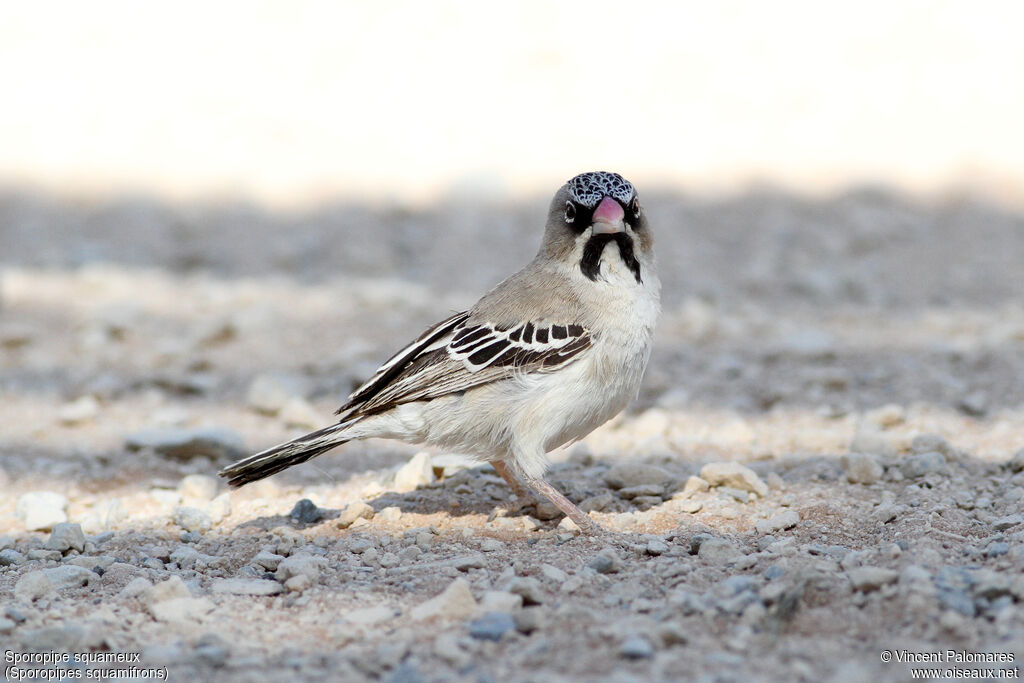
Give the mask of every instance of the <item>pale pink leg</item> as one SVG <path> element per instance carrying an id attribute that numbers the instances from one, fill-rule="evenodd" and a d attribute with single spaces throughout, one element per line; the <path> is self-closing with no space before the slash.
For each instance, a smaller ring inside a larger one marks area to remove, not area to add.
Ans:
<path id="1" fill-rule="evenodd" d="M 536 494 L 544 496 L 567 516 L 575 522 L 582 532 L 590 534 L 602 534 L 605 530 L 592 520 L 589 516 L 556 489 L 541 478 L 527 478 L 523 479 L 527 487 Z"/>

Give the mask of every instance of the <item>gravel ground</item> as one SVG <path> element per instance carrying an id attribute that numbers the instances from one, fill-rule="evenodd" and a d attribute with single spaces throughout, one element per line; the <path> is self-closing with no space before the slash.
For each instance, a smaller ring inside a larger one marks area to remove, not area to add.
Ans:
<path id="1" fill-rule="evenodd" d="M 175 680 L 381 679 L 390 681 L 605 680 L 907 680 L 907 654 L 942 658 L 924 666 L 1013 669 L 1024 656 L 1024 313 L 1020 294 L 1024 215 L 966 196 L 925 203 L 870 189 L 813 201 L 767 190 L 718 199 L 649 193 L 648 212 L 657 235 L 666 309 L 641 396 L 627 412 L 567 451 L 555 453 L 549 480 L 616 534 L 597 539 L 578 537 L 546 503 L 506 515 L 507 491 L 498 475 L 458 457 L 385 441 L 358 442 L 263 482 L 228 493 L 214 473 L 234 458 L 325 423 L 347 392 L 423 326 L 471 302 L 536 251 L 546 199 L 484 206 L 457 197 L 437 208 L 337 205 L 278 214 L 252 205 L 168 205 L 137 198 L 108 202 L 72 201 L 12 191 L 0 195 L 0 262 L 4 266 L 0 319 L 0 638 L 4 650 L 78 652 L 77 672 L 158 668 Z M 83 653 L 138 653 L 136 663 L 87 662 Z M 950 653 L 990 653 L 986 664 L 945 661 Z"/>

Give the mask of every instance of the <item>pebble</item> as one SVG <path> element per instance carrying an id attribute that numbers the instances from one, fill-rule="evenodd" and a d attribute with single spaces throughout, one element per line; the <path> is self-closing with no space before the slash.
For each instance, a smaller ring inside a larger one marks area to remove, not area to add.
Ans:
<path id="1" fill-rule="evenodd" d="M 212 528 L 212 520 L 209 514 L 205 511 L 199 508 L 188 506 L 180 506 L 175 508 L 172 514 L 172 521 L 179 526 L 187 531 L 194 532 L 206 532 Z"/>
<path id="2" fill-rule="evenodd" d="M 610 549 L 605 549 L 589 561 L 586 566 L 600 574 L 616 573 L 621 569 L 622 563 L 620 559 L 614 551 Z"/>
<path id="3" fill-rule="evenodd" d="M 516 623 L 510 614 L 502 612 L 487 612 L 477 619 L 470 622 L 468 626 L 470 636 L 475 639 L 481 640 L 500 641 L 504 634 L 516 629 Z"/>
<path id="4" fill-rule="evenodd" d="M 319 578 L 323 567 L 326 562 L 324 558 L 315 556 L 305 553 L 299 553 L 280 562 L 275 574 L 277 580 L 284 583 L 289 590 L 301 592 L 316 583 Z"/>
<path id="5" fill-rule="evenodd" d="M 86 422 L 93 419 L 99 412 L 100 406 L 95 397 L 91 395 L 85 395 L 73 401 L 63 404 L 57 411 L 57 418 L 63 425 L 75 425 Z"/>
<path id="6" fill-rule="evenodd" d="M 63 522 L 54 525 L 51 535 L 46 544 L 47 549 L 65 552 L 72 549 L 80 552 L 84 552 L 85 542 L 85 537 L 80 525 L 76 523 Z"/>
<path id="7" fill-rule="evenodd" d="M 1004 463 L 1004 467 L 1015 473 L 1024 471 L 1024 447 L 1016 452 L 1010 460 Z"/>
<path id="8" fill-rule="evenodd" d="M 728 564 L 734 562 L 740 558 L 743 554 L 736 544 L 729 540 L 722 538 L 713 537 L 705 540 L 700 544 L 697 554 L 699 557 L 713 564 Z"/>
<path id="9" fill-rule="evenodd" d="M 619 497 L 629 501 L 639 497 L 657 497 L 660 503 L 661 496 L 664 494 L 664 485 L 660 484 L 644 484 L 620 489 L 618 492 Z"/>
<path id="10" fill-rule="evenodd" d="M 535 605 L 543 603 L 544 599 L 544 592 L 539 580 L 532 577 L 515 577 L 510 581 L 506 587 L 507 592 L 520 596 L 524 605 Z"/>
<path id="11" fill-rule="evenodd" d="M 446 619 L 465 619 L 472 615 L 477 606 L 476 601 L 471 591 L 469 582 L 462 578 L 455 578 L 445 589 L 442 593 L 418 605 L 411 610 L 410 615 L 414 621 L 422 621 L 435 618 Z"/>
<path id="12" fill-rule="evenodd" d="M 653 645 L 644 637 L 637 634 L 633 634 L 628 636 L 621 644 L 618 651 L 619 655 L 627 659 L 644 659 L 652 657 L 654 653 Z"/>
<path id="13" fill-rule="evenodd" d="M 703 508 L 703 504 L 701 501 L 691 500 L 683 500 L 675 504 L 674 509 L 687 514 L 694 514 L 698 512 Z"/>
<path id="14" fill-rule="evenodd" d="M 62 566 L 43 570 L 55 590 L 61 590 L 80 587 L 88 584 L 98 579 L 98 574 L 84 567 L 73 565 L 64 565 Z"/>
<path id="15" fill-rule="evenodd" d="M 321 520 L 324 515 L 324 511 L 317 507 L 318 506 L 306 497 L 297 501 L 288 515 L 292 522 L 298 524 L 313 524 Z"/>
<path id="16" fill-rule="evenodd" d="M 863 592 L 868 592 L 876 590 L 882 587 L 897 582 L 900 573 L 895 570 L 885 568 L 869 566 L 863 566 L 850 569 L 846 572 L 854 589 Z"/>
<path id="17" fill-rule="evenodd" d="M 708 491 L 710 487 L 710 485 L 708 481 L 698 476 L 689 476 L 685 483 L 682 491 L 678 495 L 684 497 L 689 497 L 697 493 Z"/>
<path id="18" fill-rule="evenodd" d="M 268 373 L 259 375 L 251 382 L 246 395 L 246 401 L 250 408 L 267 415 L 276 415 L 294 398 L 301 398 L 304 393 L 304 384 L 298 377 L 281 373 Z"/>
<path id="19" fill-rule="evenodd" d="M 755 528 L 758 533 L 763 535 L 775 533 L 796 526 L 800 521 L 800 514 L 794 510 L 787 510 L 766 520 L 758 520 L 755 524 Z"/>
<path id="20" fill-rule="evenodd" d="M 415 455 L 405 464 L 399 468 L 395 475 L 394 490 L 398 492 L 411 492 L 422 486 L 427 486 L 435 481 L 434 471 L 430 455 L 426 452 L 420 452 Z"/>
<path id="21" fill-rule="evenodd" d="M 445 564 L 453 567 L 459 571 L 465 572 L 471 569 L 483 568 L 486 564 L 484 556 L 480 553 L 472 553 L 472 554 L 456 557 L 446 561 Z"/>
<path id="22" fill-rule="evenodd" d="M 979 417 L 985 415 L 988 410 L 989 402 L 987 394 L 981 391 L 975 391 L 963 397 L 958 404 L 959 408 L 968 415 Z"/>
<path id="23" fill-rule="evenodd" d="M 645 552 L 650 555 L 659 556 L 669 551 L 668 545 L 664 541 L 658 540 L 650 540 L 645 547 Z"/>
<path id="24" fill-rule="evenodd" d="M 235 460 L 247 454 L 244 442 L 238 434 L 230 430 L 222 428 L 200 427 L 202 428 L 151 428 L 132 433 L 126 437 L 125 445 L 128 450 L 135 451 L 146 449 L 171 459 L 184 460 L 199 456 L 205 456 L 215 460 Z"/>
<path id="25" fill-rule="evenodd" d="M 26 529 L 31 531 L 52 529 L 56 525 L 67 521 L 66 510 L 68 506 L 68 501 L 66 497 L 58 493 L 46 491 L 37 491 L 23 494 L 18 498 L 15 509 L 15 517 L 23 521 Z"/>
<path id="26" fill-rule="evenodd" d="M 601 511 L 605 510 L 614 501 L 614 497 L 609 492 L 586 498 L 580 502 L 579 506 L 584 512 Z"/>
<path id="27" fill-rule="evenodd" d="M 720 495 L 730 498 L 741 503 L 748 503 L 750 499 L 750 494 L 748 491 L 726 486 L 719 486 L 717 489 Z"/>
<path id="28" fill-rule="evenodd" d="M 190 499 L 195 502 L 206 503 L 212 500 L 216 497 L 219 486 L 217 480 L 210 476 L 201 474 L 191 474 L 182 478 L 178 486 L 178 491 L 182 499 Z"/>
<path id="29" fill-rule="evenodd" d="M 155 603 L 148 606 L 149 612 L 157 621 L 167 623 L 183 623 L 201 621 L 206 614 L 213 610 L 214 604 L 205 598 L 181 597 L 183 598 L 174 598 Z"/>
<path id="30" fill-rule="evenodd" d="M 376 513 L 375 517 L 388 523 L 395 523 L 399 522 L 402 516 L 402 512 L 400 508 L 396 506 L 388 506 Z"/>
<path id="31" fill-rule="evenodd" d="M 12 548 L 11 548 L 0 551 L 0 567 L 19 564 L 25 560 L 25 556 Z"/>
<path id="32" fill-rule="evenodd" d="M 1010 549 L 1009 543 L 999 541 L 990 543 L 986 548 L 985 555 L 990 558 L 1008 554 Z"/>
<path id="33" fill-rule="evenodd" d="M 9 635 L 14 629 L 16 625 L 14 621 L 11 620 L 4 617 L 0 617 L 0 635 Z"/>
<path id="34" fill-rule="evenodd" d="M 885 470 L 874 455 L 863 453 L 847 453 L 840 456 L 840 463 L 846 475 L 847 480 L 851 483 L 868 485 L 879 482 Z"/>
<path id="35" fill-rule="evenodd" d="M 48 575 L 42 569 L 25 574 L 19 578 L 14 588 L 14 596 L 16 600 L 22 601 L 30 603 L 38 599 L 46 596 L 55 591 L 54 587 Z"/>
<path id="36" fill-rule="evenodd" d="M 517 611 L 513 612 L 512 616 L 517 630 L 522 633 L 527 634 L 531 633 L 543 627 L 546 620 L 546 612 L 543 607 L 535 606 L 533 607 L 527 607 Z"/>
<path id="37" fill-rule="evenodd" d="M 263 550 L 253 557 L 252 563 L 262 567 L 270 571 L 276 571 L 285 557 L 265 550 Z"/>
<path id="38" fill-rule="evenodd" d="M 604 482 L 612 489 L 625 489 L 645 485 L 659 485 L 663 487 L 673 478 L 666 470 L 656 466 L 639 463 L 620 463 L 609 469 L 604 475 Z"/>
<path id="39" fill-rule="evenodd" d="M 373 518 L 375 514 L 374 508 L 362 501 L 357 501 L 347 505 L 340 514 L 335 523 L 338 528 L 345 529 L 350 527 L 357 519 L 364 519 L 368 520 Z"/>
<path id="40" fill-rule="evenodd" d="M 543 564 L 540 568 L 541 574 L 546 578 L 558 584 L 562 584 L 569 579 L 569 575 L 561 569 L 549 564 Z"/>
<path id="41" fill-rule="evenodd" d="M 901 470 L 904 476 L 908 478 L 915 478 L 942 471 L 946 464 L 946 459 L 940 452 L 936 451 L 929 452 L 911 455 L 905 459 L 901 466 Z"/>
<path id="42" fill-rule="evenodd" d="M 1024 514 L 1015 514 L 998 518 L 991 523 L 992 528 L 996 531 L 1003 531 L 1024 523 Z"/>
<path id="43" fill-rule="evenodd" d="M 458 634 L 449 632 L 439 635 L 434 642 L 434 653 L 441 659 L 447 662 L 452 666 L 460 670 L 469 666 L 472 661 L 472 655 L 463 644 L 461 639 Z"/>
<path id="44" fill-rule="evenodd" d="M 491 552 L 500 552 L 505 548 L 506 544 L 503 542 L 496 539 L 488 538 L 481 541 L 480 546 L 481 551 L 490 553 Z"/>
<path id="45" fill-rule="evenodd" d="M 754 471 L 745 466 L 735 462 L 715 462 L 706 464 L 701 470 L 700 477 L 708 482 L 710 486 L 726 486 L 754 493 L 763 498 L 767 496 L 768 487 Z"/>
<path id="46" fill-rule="evenodd" d="M 522 595 L 504 591 L 486 591 L 481 598 L 479 606 L 479 611 L 484 613 L 489 612 L 503 612 L 512 613 L 521 608 L 524 601 Z"/>
<path id="47" fill-rule="evenodd" d="M 274 595 L 282 592 L 283 588 L 281 584 L 275 581 L 260 579 L 226 578 L 228 579 L 215 579 L 211 584 L 211 592 L 238 595 L 250 595 L 259 596 Z"/>

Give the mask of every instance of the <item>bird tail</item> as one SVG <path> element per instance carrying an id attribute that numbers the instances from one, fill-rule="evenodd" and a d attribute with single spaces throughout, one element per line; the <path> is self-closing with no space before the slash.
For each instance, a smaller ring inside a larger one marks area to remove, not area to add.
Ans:
<path id="1" fill-rule="evenodd" d="M 353 423 L 349 421 L 337 424 L 312 432 L 293 440 L 265 450 L 243 459 L 219 471 L 220 476 L 228 478 L 229 486 L 235 488 L 260 480 L 290 467 L 307 461 L 348 441 L 343 432 Z"/>

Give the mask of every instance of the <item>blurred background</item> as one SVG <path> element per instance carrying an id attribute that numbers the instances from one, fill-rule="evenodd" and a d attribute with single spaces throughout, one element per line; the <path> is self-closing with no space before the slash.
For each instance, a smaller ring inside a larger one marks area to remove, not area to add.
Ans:
<path id="1" fill-rule="evenodd" d="M 24 417 L 4 426 L 9 444 L 65 450 L 68 434 L 51 430 L 54 413 L 86 396 L 94 417 L 75 429 L 90 447 L 119 452 L 125 432 L 154 424 L 230 426 L 256 447 L 295 431 L 294 421 L 272 422 L 251 410 L 254 378 L 286 375 L 288 391 L 311 404 L 300 423 L 314 426 L 393 349 L 453 309 L 461 309 L 534 255 L 549 197 L 562 182 L 582 170 L 617 170 L 638 185 L 657 235 L 665 312 L 649 376 L 637 407 L 759 415 L 781 406 L 832 417 L 893 402 L 980 416 L 1020 404 L 1024 316 L 1020 296 L 1020 264 L 1024 262 L 1024 106 L 1022 6 L 1008 2 L 865 2 L 850 6 L 786 0 L 778 3 L 526 2 L 503 7 L 471 2 L 295 3 L 5 3 L 0 24 L 0 341 L 7 406 Z"/>

